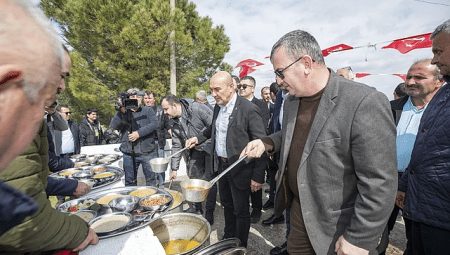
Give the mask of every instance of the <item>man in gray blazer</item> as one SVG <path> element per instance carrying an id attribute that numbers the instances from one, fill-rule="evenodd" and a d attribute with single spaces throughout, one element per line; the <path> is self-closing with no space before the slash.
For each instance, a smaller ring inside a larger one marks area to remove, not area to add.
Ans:
<path id="1" fill-rule="evenodd" d="M 277 203 L 282 203 L 291 209 L 291 229 L 288 239 L 288 254 L 376 254 L 376 248 L 393 206 L 397 184 L 395 141 L 395 129 L 388 100 L 383 94 L 370 87 L 342 78 L 326 67 L 320 47 L 314 37 L 305 31 L 297 30 L 284 35 L 272 48 L 271 57 L 278 84 L 290 92 L 285 103 L 282 130 L 267 137 L 250 142 L 242 153 L 252 157 L 259 157 L 264 152 L 280 152 L 280 173 L 277 183 Z"/>

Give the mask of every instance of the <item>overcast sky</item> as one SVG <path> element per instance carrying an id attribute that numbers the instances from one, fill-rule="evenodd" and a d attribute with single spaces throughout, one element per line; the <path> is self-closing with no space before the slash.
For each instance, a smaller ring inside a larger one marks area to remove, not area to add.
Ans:
<path id="1" fill-rule="evenodd" d="M 230 51 L 226 55 L 224 61 L 234 66 L 240 61 L 249 58 L 257 60 L 265 64 L 258 70 L 250 74 L 255 77 L 257 84 L 256 96 L 260 97 L 260 88 L 274 82 L 273 70 L 269 60 L 264 58 L 270 54 L 271 46 L 283 35 L 292 30 L 301 29 L 309 32 L 316 38 L 322 49 L 342 43 L 355 47 L 398 39 L 410 36 L 431 32 L 440 24 L 450 17 L 450 0 L 430 0 L 428 1 L 443 4 L 433 4 L 411 0 L 383 0 L 379 1 L 367 0 L 317 0 L 311 1 L 285 0 L 192 0 L 197 6 L 197 10 L 201 16 L 209 16 L 216 25 L 224 25 L 225 31 L 231 41 Z M 376 48 L 368 47 L 341 52 L 333 53 L 325 58 L 326 64 L 334 70 L 340 67 L 351 66 L 354 72 L 362 72 L 376 74 L 406 73 L 410 65 L 416 60 L 423 58 L 432 57 L 431 48 L 414 50 L 406 54 L 402 54 L 393 49 L 380 49 L 390 42 L 378 44 Z M 390 75 L 373 75 L 355 80 L 374 87 L 383 92 L 391 99 L 393 90 L 402 80 L 398 77 Z M 240 69 L 235 69 L 235 75 Z"/>

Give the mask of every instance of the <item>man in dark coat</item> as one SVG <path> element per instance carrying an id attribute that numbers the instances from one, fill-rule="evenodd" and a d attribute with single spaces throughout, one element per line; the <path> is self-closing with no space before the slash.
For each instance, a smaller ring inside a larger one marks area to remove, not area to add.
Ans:
<path id="1" fill-rule="evenodd" d="M 450 88 L 448 84 L 450 80 L 450 21 L 449 19 L 435 29 L 431 36 L 432 44 L 432 49 L 434 56 L 431 63 L 438 66 L 444 79 L 445 83 L 432 99 L 425 110 L 421 119 L 409 164 L 400 181 L 396 204 L 403 209 L 405 217 L 411 221 L 411 241 L 413 254 L 448 254 L 450 249 L 450 201 L 449 197 L 450 185 L 450 140 L 447 129 L 450 125 Z"/>
<path id="2" fill-rule="evenodd" d="M 94 108 L 91 108 L 87 110 L 86 115 L 82 122 L 81 122 L 79 126 L 80 138 L 81 147 L 82 146 L 101 145 L 103 140 L 103 131 L 101 126 L 97 118 L 98 118 L 97 114 L 98 110 Z"/>
<path id="3" fill-rule="evenodd" d="M 239 84 L 237 86 L 239 95 L 244 98 L 250 101 L 258 107 L 262 115 L 263 122 L 263 126 L 265 129 L 267 135 L 268 130 L 268 126 L 270 118 L 270 111 L 266 104 L 261 100 L 256 98 L 254 95 L 256 84 L 255 79 L 251 76 L 246 76 L 241 79 Z M 263 206 L 262 201 L 262 189 L 251 193 L 251 202 L 252 206 L 251 219 L 251 223 L 257 223 L 260 219 L 262 213 L 261 212 Z M 267 158 L 265 157 L 260 159 L 261 160 L 266 161 L 267 165 Z"/>
<path id="4" fill-rule="evenodd" d="M 239 159 L 240 153 L 245 146 L 247 142 L 265 135 L 266 131 L 262 123 L 262 118 L 258 108 L 249 101 L 237 95 L 233 87 L 232 79 L 230 74 L 224 71 L 220 71 L 213 75 L 210 81 L 210 87 L 211 93 L 217 102 L 214 110 L 212 124 L 203 132 L 196 136 L 186 141 L 186 147 L 192 147 L 211 138 L 211 150 L 213 170 L 217 173 L 220 173 Z M 249 199 L 250 193 L 260 190 L 264 181 L 265 162 L 259 160 L 243 161 L 236 166 L 229 172 L 219 180 L 219 192 L 224 211 L 225 221 L 224 238 L 236 237 L 240 239 L 242 245 L 247 246 L 250 224 Z"/>

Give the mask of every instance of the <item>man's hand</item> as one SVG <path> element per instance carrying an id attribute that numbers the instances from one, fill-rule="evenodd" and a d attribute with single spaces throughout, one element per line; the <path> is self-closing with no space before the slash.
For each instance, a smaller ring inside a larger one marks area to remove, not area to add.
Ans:
<path id="1" fill-rule="evenodd" d="M 251 191 L 254 192 L 255 192 L 262 188 L 262 184 L 259 183 L 254 181 L 255 180 L 251 180 Z"/>
<path id="2" fill-rule="evenodd" d="M 395 203 L 399 208 L 403 209 L 405 200 L 405 192 L 399 191 L 397 191 L 396 199 Z"/>
<path id="3" fill-rule="evenodd" d="M 83 182 L 79 181 L 76 189 L 73 194 L 73 196 L 78 197 L 82 196 L 86 194 L 91 190 L 90 186 Z"/>
<path id="4" fill-rule="evenodd" d="M 346 241 L 344 237 L 342 236 L 340 236 L 336 242 L 335 247 L 335 252 L 339 255 L 368 255 L 369 253 L 370 252 L 362 248 L 356 246 Z"/>
<path id="5" fill-rule="evenodd" d="M 198 140 L 197 137 L 193 137 L 191 138 L 187 140 L 186 139 L 185 146 L 186 147 L 190 149 L 197 145 L 198 144 Z"/>
<path id="6" fill-rule="evenodd" d="M 176 179 L 177 175 L 177 171 L 172 170 L 170 177 L 170 180 Z"/>
<path id="7" fill-rule="evenodd" d="M 74 249 L 73 248 L 73 252 L 77 252 L 85 249 L 88 245 L 93 244 L 93 245 L 97 244 L 99 240 L 97 235 L 96 234 L 93 229 L 89 228 L 89 230 L 88 234 L 86 238 L 79 246 Z"/>
<path id="8" fill-rule="evenodd" d="M 128 135 L 129 141 L 134 142 L 140 137 L 138 132 L 136 131 L 132 132 L 132 133 Z"/>
<path id="9" fill-rule="evenodd" d="M 242 157 L 246 154 L 248 158 L 260 158 L 263 153 L 265 152 L 265 148 L 264 144 L 261 139 L 250 141 L 241 153 L 240 157 Z"/>

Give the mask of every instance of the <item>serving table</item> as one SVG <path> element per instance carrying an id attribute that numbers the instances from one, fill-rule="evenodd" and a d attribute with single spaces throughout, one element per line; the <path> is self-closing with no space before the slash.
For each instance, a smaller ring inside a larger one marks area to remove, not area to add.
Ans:
<path id="1" fill-rule="evenodd" d="M 150 227 L 145 227 L 135 231 L 105 239 L 101 239 L 97 245 L 90 245 L 84 250 L 79 253 L 81 255 L 96 255 L 100 254 L 105 255 L 126 255 L 130 254 L 137 255 L 147 255 L 151 254 L 158 255 L 165 255 L 164 249 L 156 236 L 155 237 Z M 110 144 L 106 145 L 86 146 L 81 148 L 81 154 L 96 154 L 100 153 L 105 154 L 122 154 L 118 149 L 121 144 Z M 122 180 L 108 186 L 100 188 L 96 191 L 120 187 L 124 187 L 124 177 Z M 122 168 L 122 159 L 111 164 L 113 166 Z"/>

